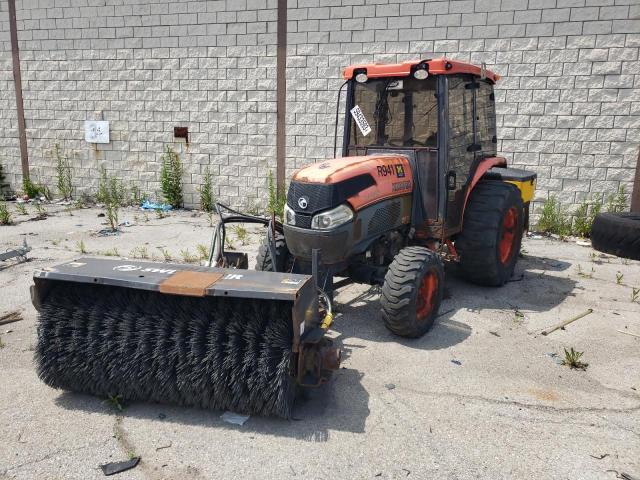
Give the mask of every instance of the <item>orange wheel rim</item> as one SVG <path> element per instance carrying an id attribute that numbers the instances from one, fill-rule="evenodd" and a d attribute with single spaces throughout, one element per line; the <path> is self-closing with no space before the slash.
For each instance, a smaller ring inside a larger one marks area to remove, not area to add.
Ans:
<path id="1" fill-rule="evenodd" d="M 433 272 L 428 272 L 423 278 L 418 292 L 416 310 L 418 320 L 423 320 L 430 314 L 433 309 L 438 286 L 438 280 L 437 275 Z"/>
<path id="2" fill-rule="evenodd" d="M 501 236 L 498 247 L 500 260 L 502 264 L 506 264 L 511 258 L 513 254 L 515 240 L 517 236 L 516 231 L 518 223 L 518 213 L 516 207 L 511 207 L 506 213 L 503 219 Z"/>

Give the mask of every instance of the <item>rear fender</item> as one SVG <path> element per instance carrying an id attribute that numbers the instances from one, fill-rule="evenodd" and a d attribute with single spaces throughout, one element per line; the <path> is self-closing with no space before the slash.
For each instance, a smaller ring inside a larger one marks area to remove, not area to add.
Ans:
<path id="1" fill-rule="evenodd" d="M 464 214 L 471 192 L 477 184 L 486 173 L 490 169 L 497 166 L 506 166 L 507 164 L 505 157 L 487 157 L 479 162 L 467 188 L 463 208 L 461 214 L 462 218 L 460 223 L 462 227 L 464 218 Z"/>

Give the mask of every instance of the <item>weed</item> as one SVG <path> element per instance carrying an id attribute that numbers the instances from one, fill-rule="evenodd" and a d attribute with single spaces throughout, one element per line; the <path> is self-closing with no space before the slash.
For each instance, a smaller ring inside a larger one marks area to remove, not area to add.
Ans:
<path id="1" fill-rule="evenodd" d="M 640 288 L 638 288 L 632 287 L 631 300 L 631 302 L 636 302 L 638 299 L 640 295 Z"/>
<path id="2" fill-rule="evenodd" d="M 128 450 L 127 453 L 128 459 L 131 460 L 137 456 L 134 450 Z"/>
<path id="3" fill-rule="evenodd" d="M 83 240 L 79 240 L 81 241 L 76 242 L 76 247 L 81 254 L 86 254 L 87 252 L 86 246 Z"/>
<path id="4" fill-rule="evenodd" d="M 178 156 L 174 149 L 170 146 L 166 144 L 164 153 L 161 158 L 162 163 L 160 179 L 161 181 L 161 188 L 165 201 L 170 204 L 173 208 L 177 208 L 181 207 L 183 203 L 182 186 L 182 178 L 183 170 L 182 165 Z"/>
<path id="5" fill-rule="evenodd" d="M 237 240 L 240 241 L 243 246 L 247 245 L 248 241 L 248 233 L 245 227 L 239 224 L 237 224 L 232 227 L 233 232 L 236 236 Z"/>
<path id="6" fill-rule="evenodd" d="M 591 269 L 591 273 L 587 273 L 583 271 L 581 266 L 582 265 L 578 264 L 578 276 L 583 277 L 581 278 L 586 278 L 590 279 L 593 278 L 593 274 L 595 271 L 593 267 Z"/>
<path id="7" fill-rule="evenodd" d="M 209 226 L 212 227 L 214 226 L 213 214 L 211 213 L 207 213 L 207 217 L 209 222 Z"/>
<path id="8" fill-rule="evenodd" d="M 121 412 L 123 411 L 125 407 L 123 403 L 123 399 L 122 395 L 108 395 L 108 397 L 103 403 L 107 404 L 108 405 L 115 410 Z"/>
<path id="9" fill-rule="evenodd" d="M 45 188 L 41 185 L 35 183 L 28 177 L 23 177 L 23 191 L 29 198 L 34 199 L 39 197 L 45 194 Z"/>
<path id="10" fill-rule="evenodd" d="M 278 190 L 273 177 L 273 173 L 269 170 L 268 177 L 268 214 L 270 215 L 274 213 L 278 219 L 282 222 L 284 221 L 284 207 L 286 203 L 286 195 L 283 191 L 278 194 Z"/>
<path id="11" fill-rule="evenodd" d="M 131 250 L 130 255 L 134 258 L 147 259 L 149 258 L 149 254 L 148 250 L 146 246 L 138 246 Z"/>
<path id="12" fill-rule="evenodd" d="M 538 231 L 546 233 L 552 233 L 564 237 L 571 233 L 571 222 L 562 205 L 558 202 L 554 196 L 552 196 L 544 202 L 540 218 L 536 227 Z"/>
<path id="13" fill-rule="evenodd" d="M 565 357 L 562 361 L 562 365 L 566 365 L 573 369 L 579 369 L 584 370 L 588 367 L 588 363 L 583 362 L 580 360 L 584 352 L 579 352 L 575 350 L 571 346 L 570 350 L 564 349 Z"/>
<path id="14" fill-rule="evenodd" d="M 170 253 L 166 248 L 158 247 L 157 247 L 163 256 L 165 262 L 170 262 L 172 261 L 172 257 Z"/>
<path id="15" fill-rule="evenodd" d="M 626 198 L 625 189 L 624 185 L 621 185 L 616 193 L 609 195 L 607 201 L 607 211 L 613 213 L 620 213 L 625 209 L 626 205 Z"/>
<path id="16" fill-rule="evenodd" d="M 3 349 L 6 345 L 3 341 L 1 335 L 0 337 L 0 349 Z"/>
<path id="17" fill-rule="evenodd" d="M 54 246 L 58 246 L 60 244 L 61 240 L 59 239 L 53 239 L 55 240 L 51 240 L 51 241 Z"/>
<path id="18" fill-rule="evenodd" d="M 71 198 L 72 192 L 72 172 L 68 155 L 63 152 L 60 148 L 60 146 L 57 142 L 49 152 L 51 157 L 53 157 L 56 163 L 57 187 L 60 194 L 65 200 Z"/>
<path id="19" fill-rule="evenodd" d="M 69 216 L 73 216 L 74 207 L 72 206 L 68 206 L 64 208 L 64 212 L 68 214 Z"/>
<path id="20" fill-rule="evenodd" d="M 196 245 L 196 247 L 200 260 L 207 260 L 209 257 L 209 249 L 206 245 L 200 244 Z"/>
<path id="21" fill-rule="evenodd" d="M 142 192 L 139 186 L 131 182 L 130 193 L 131 191 L 130 201 L 130 205 L 139 206 L 147 200 L 148 196 Z"/>
<path id="22" fill-rule="evenodd" d="M 212 181 L 209 166 L 205 167 L 204 182 L 200 189 L 200 201 L 202 210 L 209 213 L 213 211 L 214 207 L 215 200 L 214 199 Z"/>
<path id="23" fill-rule="evenodd" d="M 118 248 L 112 248 L 112 249 L 102 252 L 103 257 L 104 256 L 108 256 L 119 257 L 120 255 L 118 250 L 116 249 Z"/>
<path id="24" fill-rule="evenodd" d="M 26 205 L 25 203 L 16 203 L 16 211 L 21 215 L 26 215 L 28 214 L 27 210 Z"/>
<path id="25" fill-rule="evenodd" d="M 12 224 L 12 216 L 8 209 L 6 202 L 4 200 L 0 201 L 0 225 L 8 225 Z"/>
<path id="26" fill-rule="evenodd" d="M 147 223 L 150 221 L 148 214 L 145 212 L 143 216 L 144 222 Z"/>
<path id="27" fill-rule="evenodd" d="M 514 322 L 519 323 L 521 323 L 525 318 L 525 317 L 524 313 L 520 311 L 518 307 L 515 307 L 514 312 Z"/>
<path id="28" fill-rule="evenodd" d="M 158 209 L 159 210 L 155 210 L 156 213 L 156 217 L 159 219 L 163 219 L 169 216 L 168 215 L 168 214 L 162 210 Z"/>
<path id="29" fill-rule="evenodd" d="M 624 276 L 621 272 L 618 271 L 616 274 L 616 282 L 619 286 L 621 284 Z"/>
<path id="30" fill-rule="evenodd" d="M 225 238 L 225 248 L 231 249 L 231 250 L 235 249 L 235 248 L 231 235 L 226 235 Z"/>
<path id="31" fill-rule="evenodd" d="M 185 263 L 192 263 L 197 262 L 198 258 L 190 253 L 189 249 L 188 248 L 180 251 L 180 254 L 182 258 Z"/>
<path id="32" fill-rule="evenodd" d="M 585 201 L 578 207 L 574 216 L 574 220 L 572 232 L 574 234 L 587 239 L 590 235 L 594 219 L 601 211 L 603 203 L 601 196 L 593 195 L 591 202 Z"/>
<path id="33" fill-rule="evenodd" d="M 96 196 L 97 200 L 105 205 L 106 215 L 110 228 L 114 231 L 118 230 L 119 220 L 119 209 L 125 202 L 125 197 L 126 193 L 124 185 L 121 180 L 114 176 L 109 177 L 107 173 L 106 169 L 103 165 L 100 170 L 100 175 L 97 195 Z"/>
<path id="34" fill-rule="evenodd" d="M 48 214 L 48 212 L 46 208 L 42 203 L 38 202 L 34 205 L 36 216 L 41 219 L 47 218 Z"/>

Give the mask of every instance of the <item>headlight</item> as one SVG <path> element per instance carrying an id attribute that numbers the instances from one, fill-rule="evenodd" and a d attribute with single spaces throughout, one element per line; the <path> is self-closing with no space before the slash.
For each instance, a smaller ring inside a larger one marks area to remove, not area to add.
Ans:
<path id="1" fill-rule="evenodd" d="M 295 226 L 295 214 L 293 210 L 286 204 L 285 203 L 284 210 L 285 224 L 293 226 Z"/>
<path id="2" fill-rule="evenodd" d="M 343 204 L 331 210 L 317 214 L 312 219 L 311 225 L 312 229 L 326 230 L 331 229 L 344 224 L 352 220 L 354 215 L 352 210 L 347 205 Z"/>

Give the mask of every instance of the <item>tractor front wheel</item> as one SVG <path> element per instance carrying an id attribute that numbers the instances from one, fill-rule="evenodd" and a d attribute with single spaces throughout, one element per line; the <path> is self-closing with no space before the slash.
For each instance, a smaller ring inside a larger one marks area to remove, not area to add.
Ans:
<path id="1" fill-rule="evenodd" d="M 513 273 L 520 249 L 524 225 L 524 208 L 518 188 L 511 184 L 499 181 L 482 181 L 473 189 L 464 213 L 463 228 L 454 245 L 460 256 L 460 269 L 465 278 L 475 283 L 490 286 L 501 286 L 509 280 Z"/>
<path id="2" fill-rule="evenodd" d="M 293 259 L 288 249 L 284 235 L 276 231 L 275 242 L 276 261 L 275 263 L 276 269 L 274 269 L 267 238 L 266 235 L 258 249 L 256 260 L 255 270 L 264 271 L 290 272 L 293 263 Z"/>
<path id="3" fill-rule="evenodd" d="M 403 249 L 396 255 L 386 274 L 380 300 L 383 319 L 387 328 L 397 335 L 415 338 L 422 336 L 432 327 L 442 300 L 444 284 L 444 270 L 442 262 L 438 255 L 425 247 L 411 246 Z"/>

